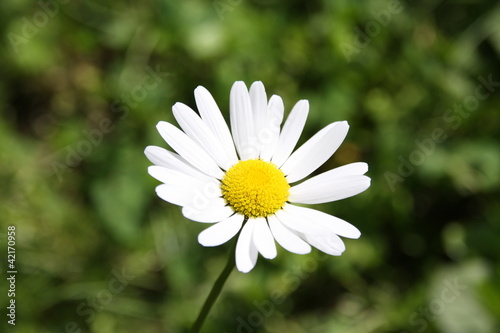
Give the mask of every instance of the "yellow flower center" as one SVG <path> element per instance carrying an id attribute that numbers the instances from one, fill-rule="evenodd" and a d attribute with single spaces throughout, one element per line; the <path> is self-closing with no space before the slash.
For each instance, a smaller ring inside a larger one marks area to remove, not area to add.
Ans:
<path id="1" fill-rule="evenodd" d="M 259 159 L 253 160 L 240 161 L 228 170 L 221 182 L 221 187 L 223 196 L 226 201 L 235 211 L 240 213 L 247 217 L 265 217 L 274 213 L 283 207 L 288 198 L 290 185 L 288 183 L 283 172 L 274 164 Z"/>

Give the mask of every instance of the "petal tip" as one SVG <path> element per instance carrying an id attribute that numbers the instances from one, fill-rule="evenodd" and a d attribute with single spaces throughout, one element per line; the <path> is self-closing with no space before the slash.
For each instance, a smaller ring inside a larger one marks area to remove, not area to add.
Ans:
<path id="1" fill-rule="evenodd" d="M 246 91 L 247 88 L 245 83 L 243 82 L 245 81 L 235 81 L 233 85 L 232 86 L 232 90 L 235 89 L 243 89 L 243 87 Z"/>
<path id="2" fill-rule="evenodd" d="M 209 241 L 209 239 L 204 237 L 205 234 L 202 232 L 198 235 L 197 239 L 199 244 L 205 247 L 215 247 L 215 245 L 211 244 Z"/>
<path id="3" fill-rule="evenodd" d="M 275 251 L 270 253 L 266 253 L 266 255 L 265 255 L 261 253 L 264 258 L 270 260 L 275 259 L 277 255 L 277 251 L 275 249 Z"/>
<path id="4" fill-rule="evenodd" d="M 157 129 L 159 130 L 163 128 L 164 128 L 169 125 L 169 123 L 165 121 L 159 121 L 156 126 Z"/>
<path id="5" fill-rule="evenodd" d="M 152 150 L 154 150 L 156 146 L 151 145 L 147 146 L 144 150 L 144 154 L 147 155 L 152 153 Z"/>
<path id="6" fill-rule="evenodd" d="M 255 266 L 245 265 L 243 265 L 236 260 L 236 268 L 242 273 L 247 273 L 251 271 Z"/>

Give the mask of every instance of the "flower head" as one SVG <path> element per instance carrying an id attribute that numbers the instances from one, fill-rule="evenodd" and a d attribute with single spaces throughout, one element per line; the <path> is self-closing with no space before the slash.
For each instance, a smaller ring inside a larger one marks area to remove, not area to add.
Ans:
<path id="1" fill-rule="evenodd" d="M 357 238 L 361 235 L 358 229 L 346 221 L 314 209 L 298 206 L 293 204 L 316 204 L 344 199 L 364 191 L 370 186 L 370 178 L 364 175 L 368 169 L 367 163 L 358 162 L 336 168 L 295 184 L 308 176 L 330 158 L 346 137 L 349 126 L 346 121 L 335 122 L 325 127 L 294 151 L 306 121 L 309 105 L 307 100 L 301 100 L 295 105 L 283 126 L 284 105 L 281 98 L 275 94 L 268 100 L 263 84 L 255 81 L 249 91 L 243 82 L 235 82 L 230 93 L 230 131 L 214 99 L 206 89 L 200 86 L 195 89 L 195 97 L 199 115 L 185 104 L 177 103 L 173 106 L 173 113 L 182 130 L 167 122 L 158 122 L 157 129 L 163 138 L 176 153 L 156 146 L 147 146 L 145 154 L 154 165 L 148 168 L 150 175 L 162 182 L 156 189 L 158 196 L 164 200 L 182 207 L 183 216 L 194 221 L 214 224 L 199 234 L 198 241 L 205 246 L 217 246 L 226 242 L 239 233 L 236 249 L 236 267 L 242 272 L 248 272 L 255 266 L 259 252 L 264 258 L 273 259 L 277 254 L 275 241 L 288 251 L 299 254 L 309 253 L 312 246 L 330 255 L 339 255 L 346 249 L 340 237 Z"/>

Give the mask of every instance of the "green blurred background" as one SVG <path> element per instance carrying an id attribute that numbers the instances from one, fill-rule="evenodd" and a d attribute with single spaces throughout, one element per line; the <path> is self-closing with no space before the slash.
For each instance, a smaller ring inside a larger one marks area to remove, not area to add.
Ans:
<path id="1" fill-rule="evenodd" d="M 166 146 L 154 128 L 158 120 L 174 121 L 170 107 L 179 100 L 195 108 L 193 90 L 201 84 L 211 91 L 227 118 L 230 87 L 235 80 L 263 81 L 268 93 L 283 96 L 287 114 L 299 99 L 309 99 L 312 109 L 301 142 L 332 121 L 348 120 L 352 128 L 342 147 L 319 171 L 356 161 L 367 161 L 373 186 L 362 195 L 318 207 L 354 224 L 363 232 L 360 240 L 346 240 L 347 250 L 341 257 L 327 257 L 316 251 L 304 257 L 282 251 L 272 262 L 261 258 L 251 274 L 233 273 L 205 326 L 203 332 L 322 332 L 465 333 L 500 332 L 500 115 L 500 4 L 496 1 L 352 1 L 240 0 L 130 1 L 2 0 L 0 7 L 1 52 L 0 57 L 0 199 L 2 288 L 0 295 L 2 332 L 179 332 L 191 324 L 226 260 L 229 245 L 206 249 L 197 243 L 197 234 L 207 226 L 185 220 L 178 208 L 159 199 L 153 190 L 158 183 L 147 174 L 146 145 Z M 7 226 L 16 226 L 16 327 L 7 324 Z"/>

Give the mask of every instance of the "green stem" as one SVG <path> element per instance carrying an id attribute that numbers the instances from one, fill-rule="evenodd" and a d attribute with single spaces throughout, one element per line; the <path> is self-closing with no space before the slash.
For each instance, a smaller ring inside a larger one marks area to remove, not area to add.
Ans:
<path id="1" fill-rule="evenodd" d="M 198 333 L 201 328 L 213 305 L 217 299 L 227 279 L 235 266 L 235 254 L 236 240 L 230 252 L 230 253 L 225 267 L 215 282 L 210 293 L 207 298 L 199 314 L 197 319 L 193 325 L 191 329 L 191 333 Z"/>

